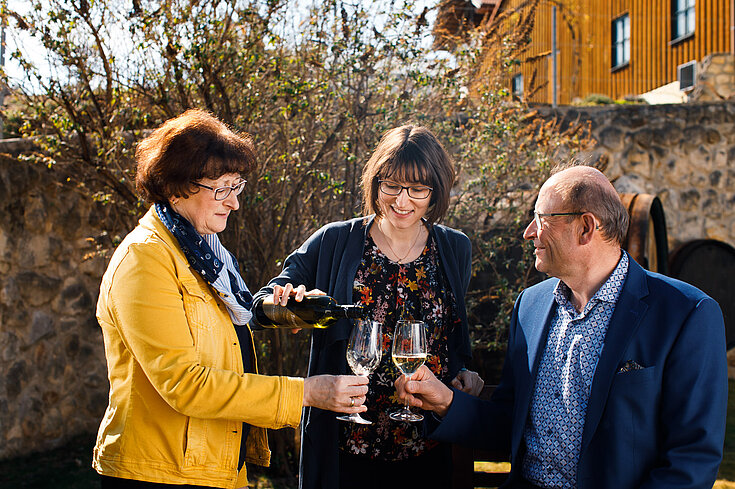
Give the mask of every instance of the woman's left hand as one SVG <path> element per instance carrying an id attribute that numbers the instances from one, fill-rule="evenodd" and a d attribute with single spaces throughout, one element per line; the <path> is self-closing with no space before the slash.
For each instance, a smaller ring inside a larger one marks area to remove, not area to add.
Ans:
<path id="1" fill-rule="evenodd" d="M 363 376 L 349 375 L 316 375 L 304 379 L 304 389 L 303 406 L 311 406 L 330 411 L 349 414 L 365 412 L 367 408 L 364 404 L 368 390 L 368 378 Z"/>
<path id="2" fill-rule="evenodd" d="M 461 370 L 455 378 L 450 383 L 452 387 L 474 396 L 479 396 L 484 386 L 484 382 L 477 372 L 466 370 Z"/>

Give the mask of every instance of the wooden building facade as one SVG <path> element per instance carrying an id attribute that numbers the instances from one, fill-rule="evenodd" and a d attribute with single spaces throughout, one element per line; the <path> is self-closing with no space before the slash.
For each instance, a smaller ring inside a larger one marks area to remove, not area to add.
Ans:
<path id="1" fill-rule="evenodd" d="M 595 93 L 616 99 L 639 95 L 678 80 L 678 67 L 686 63 L 699 62 L 709 54 L 733 51 L 732 35 L 735 31 L 734 0 L 558 0 L 556 9 L 557 75 L 556 103 L 567 104 Z M 553 103 L 552 48 L 552 3 L 542 0 L 536 8 L 536 18 L 529 49 L 524 55 L 510 82 L 512 91 L 530 102 Z M 496 13 L 518 8 L 529 2 L 522 0 L 474 0 L 473 4 L 481 11 Z M 526 84 L 535 79 L 536 91 Z"/>

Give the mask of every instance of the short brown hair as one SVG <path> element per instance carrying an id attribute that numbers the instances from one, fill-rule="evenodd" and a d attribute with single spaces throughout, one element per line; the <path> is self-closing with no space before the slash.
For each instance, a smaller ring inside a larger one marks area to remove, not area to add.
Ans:
<path id="1" fill-rule="evenodd" d="M 429 208 L 425 217 L 429 223 L 439 222 L 444 216 L 449 206 L 450 193 L 455 177 L 454 165 L 446 150 L 429 129 L 419 126 L 408 124 L 390 130 L 385 133 L 373 154 L 364 167 L 361 182 L 363 201 L 363 210 L 366 215 L 374 213 L 380 218 L 381 213 L 378 203 L 379 180 L 393 178 L 408 182 L 418 182 L 433 188 Z"/>
<path id="2" fill-rule="evenodd" d="M 165 203 L 172 197 L 187 197 L 194 192 L 191 183 L 202 178 L 216 179 L 227 173 L 237 173 L 244 175 L 255 166 L 254 148 L 251 136 L 245 133 L 238 134 L 229 129 L 225 124 L 209 113 L 198 109 L 191 109 L 176 117 L 168 120 L 138 144 L 135 155 L 137 160 L 136 187 L 145 200 L 152 203 Z"/>

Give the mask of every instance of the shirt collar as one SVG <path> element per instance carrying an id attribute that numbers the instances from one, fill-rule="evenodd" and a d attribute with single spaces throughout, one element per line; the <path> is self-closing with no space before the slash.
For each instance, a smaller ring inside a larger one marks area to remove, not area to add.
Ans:
<path id="1" fill-rule="evenodd" d="M 582 311 L 581 316 L 585 316 L 598 302 L 606 302 L 615 305 L 622 290 L 629 267 L 629 261 L 627 253 L 621 252 L 621 257 L 616 267 L 608 278 L 593 296 Z M 573 313 L 573 316 L 579 315 L 569 299 L 571 295 L 571 289 L 564 282 L 559 281 L 553 293 L 557 305 Z"/>

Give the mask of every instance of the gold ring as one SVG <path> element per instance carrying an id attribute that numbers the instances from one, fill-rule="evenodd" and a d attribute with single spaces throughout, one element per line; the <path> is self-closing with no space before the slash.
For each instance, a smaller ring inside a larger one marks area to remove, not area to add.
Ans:
<path id="1" fill-rule="evenodd" d="M 350 400 L 350 407 L 354 407 L 355 403 L 354 398 L 351 397 Z"/>

